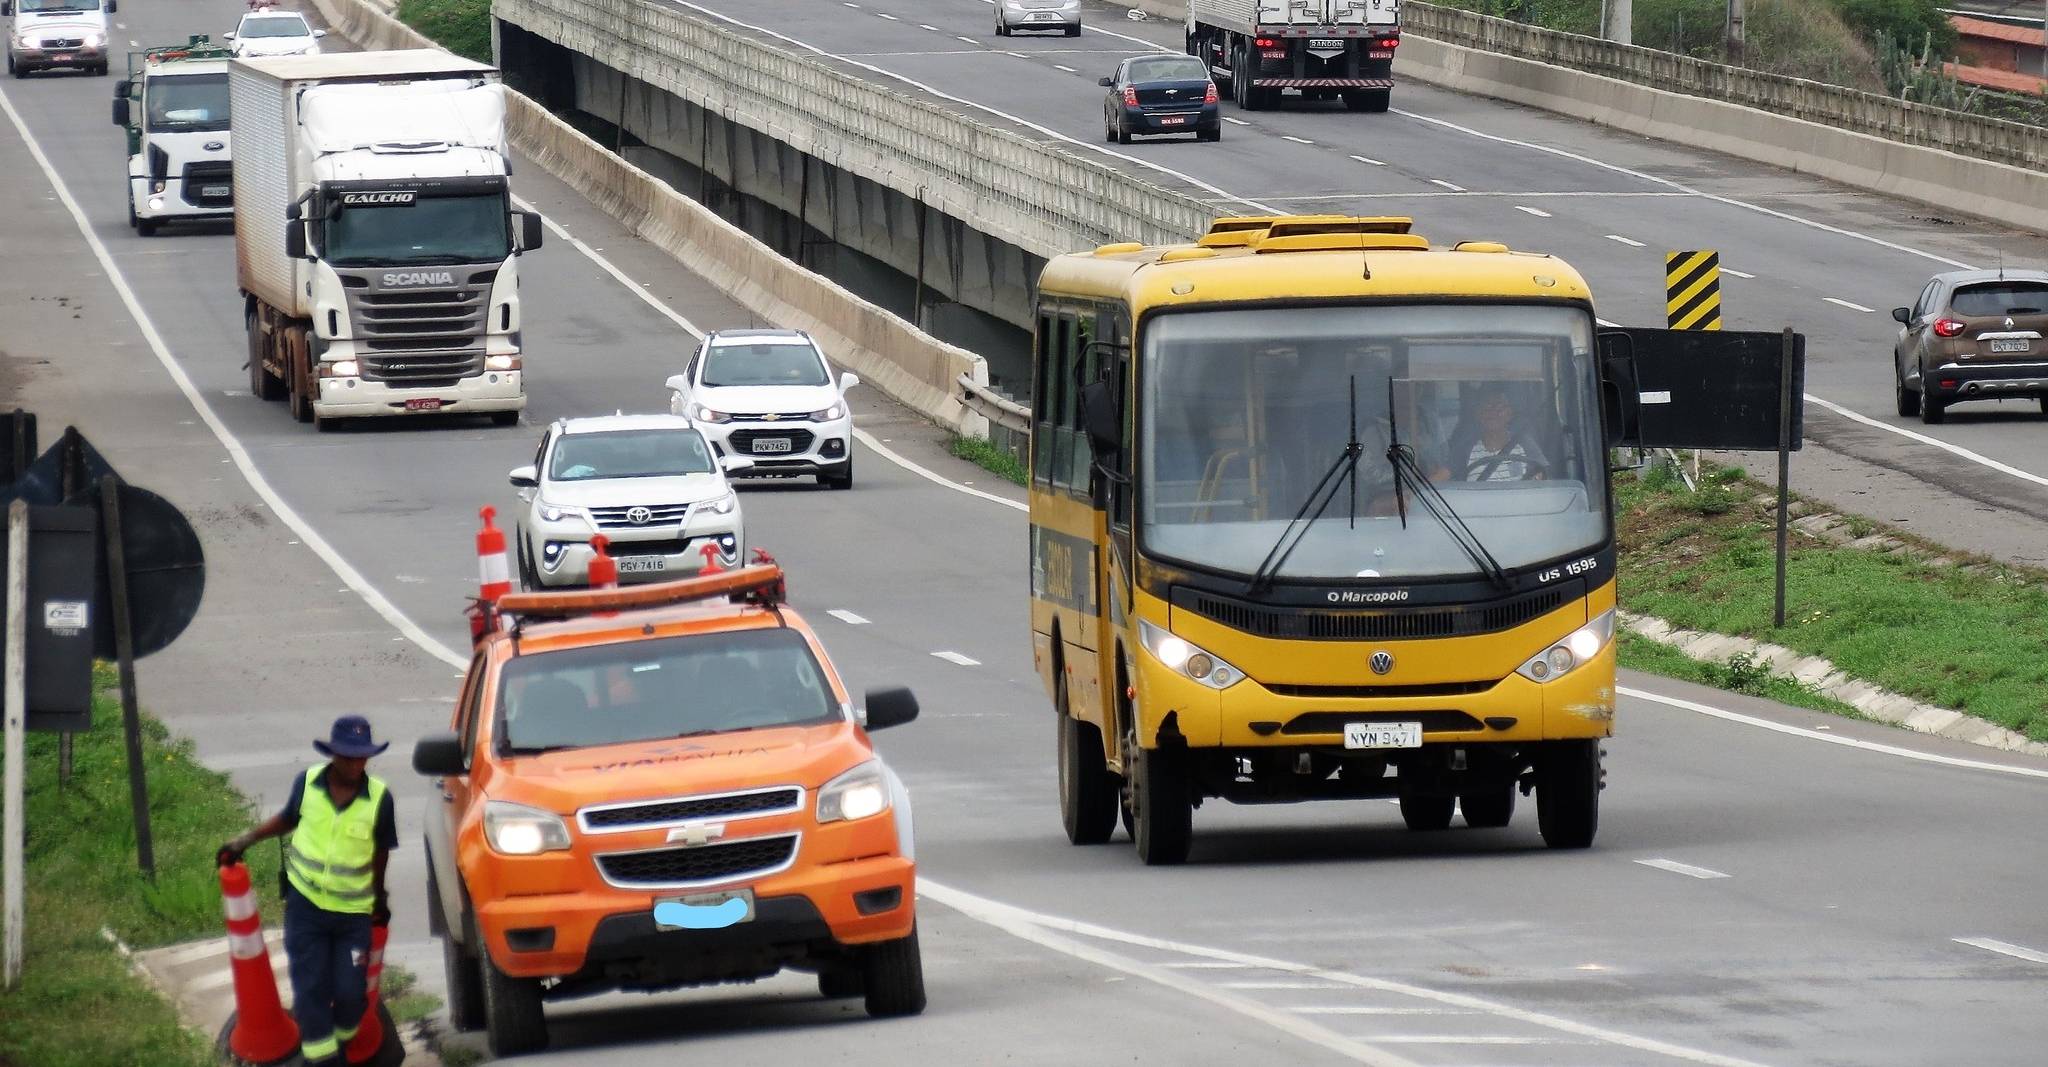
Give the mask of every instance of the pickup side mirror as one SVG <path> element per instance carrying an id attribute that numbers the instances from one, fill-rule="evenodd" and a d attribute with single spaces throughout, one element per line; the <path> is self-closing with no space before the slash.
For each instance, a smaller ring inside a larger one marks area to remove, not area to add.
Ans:
<path id="1" fill-rule="evenodd" d="M 906 724 L 915 720 L 919 713 L 918 701 L 910 689 L 899 687 L 868 690 L 865 695 L 865 715 L 863 724 L 866 730 L 873 731 Z"/>
<path id="2" fill-rule="evenodd" d="M 131 111 L 130 100 L 123 94 L 115 98 L 112 102 L 112 120 L 114 125 L 125 128 L 131 124 Z"/>
<path id="3" fill-rule="evenodd" d="M 525 489 L 533 489 L 538 487 L 537 469 L 533 466 L 529 465 L 513 469 L 508 475 L 509 482 L 513 487 Z"/>
<path id="4" fill-rule="evenodd" d="M 463 776 L 468 770 L 466 757 L 460 737 L 453 733 L 439 733 L 423 737 L 416 742 L 413 754 L 414 771 L 424 776 L 434 777 Z"/>
<path id="5" fill-rule="evenodd" d="M 1902 324 L 1910 324 L 1912 320 L 1911 308 L 1906 307 L 1897 307 L 1892 309 L 1891 314 L 1894 320 Z"/>
<path id="6" fill-rule="evenodd" d="M 543 241 L 543 225 L 542 216 L 532 212 L 518 212 L 521 221 L 520 240 L 520 251 L 531 251 L 541 248 Z"/>
<path id="7" fill-rule="evenodd" d="M 689 389 L 688 377 L 684 374 L 676 374 L 668 377 L 665 382 L 666 388 L 676 393 L 687 393 Z"/>
<path id="8" fill-rule="evenodd" d="M 292 219 L 288 223 L 285 233 L 285 252 L 288 257 L 296 259 L 307 259 L 307 248 L 304 222 L 298 219 Z"/>
<path id="9" fill-rule="evenodd" d="M 237 34 L 233 32 L 229 32 L 223 35 L 223 39 L 227 41 L 233 41 L 237 39 Z"/>
<path id="10" fill-rule="evenodd" d="M 113 96 L 117 98 L 128 97 L 132 95 L 133 91 L 134 83 L 129 80 L 123 79 L 116 82 L 114 86 Z"/>
<path id="11" fill-rule="evenodd" d="M 751 457 L 730 454 L 720 458 L 721 468 L 728 474 L 734 474 L 746 471 L 755 467 L 755 462 Z"/>
<path id="12" fill-rule="evenodd" d="M 1104 87 L 1113 87 L 1114 83 L 1111 77 L 1106 76 L 1098 78 L 1097 85 Z"/>
<path id="13" fill-rule="evenodd" d="M 849 371 L 843 373 L 840 380 L 840 386 L 842 393 L 859 385 L 861 381 L 857 374 Z"/>
<path id="14" fill-rule="evenodd" d="M 313 31 L 312 37 L 317 38 L 323 38 L 327 35 L 327 31 L 323 29 L 317 29 Z"/>

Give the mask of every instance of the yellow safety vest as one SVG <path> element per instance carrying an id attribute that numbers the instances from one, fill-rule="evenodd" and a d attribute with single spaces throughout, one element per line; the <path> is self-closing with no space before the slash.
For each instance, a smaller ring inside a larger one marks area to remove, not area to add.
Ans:
<path id="1" fill-rule="evenodd" d="M 344 809 L 337 809 L 326 788 L 313 781 L 322 768 L 314 767 L 305 773 L 298 824 L 283 847 L 288 878 L 293 886 L 314 906 L 332 912 L 368 914 L 374 910 L 373 862 L 377 846 L 375 835 L 378 813 L 387 789 L 383 781 L 367 774 L 363 793 Z"/>

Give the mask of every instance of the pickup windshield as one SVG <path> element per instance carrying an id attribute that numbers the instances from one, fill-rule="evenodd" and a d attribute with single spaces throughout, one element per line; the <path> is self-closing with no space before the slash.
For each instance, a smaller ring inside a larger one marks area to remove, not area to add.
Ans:
<path id="1" fill-rule="evenodd" d="M 656 430 L 633 430 L 564 434 L 559 437 L 550 460 L 549 477 L 550 481 L 573 481 L 649 477 L 670 477 L 708 473 L 714 469 L 709 448 L 698 430 L 677 428 Z"/>
<path id="2" fill-rule="evenodd" d="M 310 36 L 311 30 L 301 17 L 293 15 L 246 16 L 237 31 L 237 38 L 244 39 Z"/>
<path id="3" fill-rule="evenodd" d="M 22 13 L 39 14 L 98 11 L 102 8 L 101 0 L 18 0 L 17 10 Z"/>
<path id="4" fill-rule="evenodd" d="M 340 267 L 476 264 L 502 262 L 510 253 L 510 235 L 505 196 L 501 191 L 447 196 L 418 196 L 412 203 L 344 206 L 326 223 L 323 254 L 330 265 Z"/>
<path id="5" fill-rule="evenodd" d="M 504 665 L 499 684 L 498 713 L 503 748 L 514 753 L 588 747 L 834 721 L 842 715 L 826 676 L 802 635 L 793 629 L 775 628 L 635 641 L 523 655 Z"/>
<path id="6" fill-rule="evenodd" d="M 177 132 L 226 131 L 230 125 L 228 80 L 225 73 L 153 76 L 144 83 L 148 131 L 162 133 Z"/>

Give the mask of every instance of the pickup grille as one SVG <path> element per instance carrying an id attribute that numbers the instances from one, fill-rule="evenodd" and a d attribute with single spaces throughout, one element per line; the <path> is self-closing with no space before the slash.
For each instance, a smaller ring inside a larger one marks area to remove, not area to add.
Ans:
<path id="1" fill-rule="evenodd" d="M 790 834 L 692 847 L 663 848 L 644 851 L 600 854 L 595 860 L 608 883 L 624 888 L 679 887 L 741 880 L 764 875 L 786 867 L 794 859 L 799 835 Z"/>
<path id="2" fill-rule="evenodd" d="M 685 798 L 583 811 L 580 818 L 587 830 L 609 830 L 668 825 L 709 819 L 734 818 L 796 810 L 801 805 L 802 789 L 792 787 L 717 796 Z"/>
<path id="3" fill-rule="evenodd" d="M 639 522 L 633 522 L 630 516 L 636 509 L 628 506 L 614 507 L 597 507 L 591 509 L 592 516 L 600 527 L 630 529 L 647 526 L 663 526 L 680 524 L 686 519 L 690 506 L 686 504 L 654 505 L 644 507 L 648 517 Z"/>

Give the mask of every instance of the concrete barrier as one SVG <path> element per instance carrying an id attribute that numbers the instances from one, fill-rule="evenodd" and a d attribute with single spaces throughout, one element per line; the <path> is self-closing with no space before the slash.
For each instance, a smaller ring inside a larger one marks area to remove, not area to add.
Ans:
<path id="1" fill-rule="evenodd" d="M 959 393 L 961 378 L 985 390 L 989 380 L 986 362 L 979 355 L 934 339 L 906 321 L 798 265 L 653 176 L 628 163 L 517 92 L 508 92 L 507 133 L 515 147 L 631 230 L 705 278 L 762 319 L 810 332 L 838 362 L 858 373 L 866 383 L 958 433 L 986 435 L 987 421 L 962 403 Z M 362 0 L 311 0 L 331 27 L 369 49 L 440 47 Z"/>

